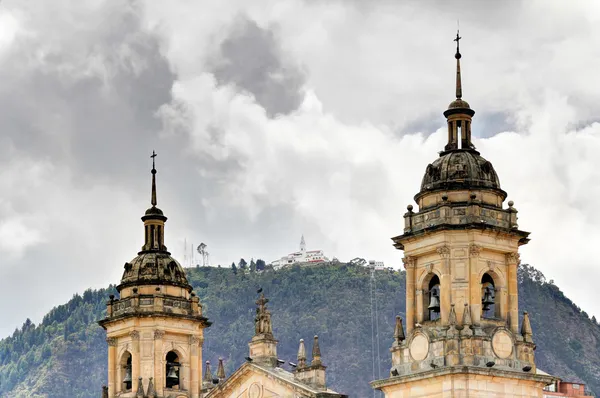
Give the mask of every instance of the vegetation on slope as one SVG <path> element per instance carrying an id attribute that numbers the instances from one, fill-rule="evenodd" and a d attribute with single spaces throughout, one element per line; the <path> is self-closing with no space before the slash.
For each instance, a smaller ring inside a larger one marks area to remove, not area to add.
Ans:
<path id="1" fill-rule="evenodd" d="M 257 287 L 261 286 L 270 300 L 269 306 L 273 315 L 274 334 L 279 341 L 278 352 L 281 359 L 295 361 L 299 338 L 305 338 L 309 353 L 313 334 L 319 334 L 324 363 L 328 366 L 328 383 L 331 387 L 356 397 L 371 396 L 372 391 L 367 383 L 373 379 L 373 355 L 376 359 L 374 378 L 387 376 L 390 365 L 390 347 L 395 314 L 404 315 L 404 273 L 383 271 L 377 272 L 375 281 L 378 312 L 379 345 L 372 343 L 370 276 L 367 268 L 340 263 L 332 266 L 292 267 L 279 271 L 251 272 L 250 268 L 233 272 L 231 268 L 199 268 L 187 270 L 189 279 L 204 306 L 205 315 L 214 323 L 205 333 L 204 358 L 213 362 L 223 356 L 228 375 L 243 362 L 248 350 L 247 344 L 254 331 L 253 320 Z M 106 378 L 107 349 L 104 332 L 95 322 L 104 316 L 106 298 L 116 290 L 112 287 L 95 291 L 89 290 L 49 312 L 39 326 L 28 321 L 10 337 L 0 341 L 0 397 L 98 397 Z M 553 283 L 544 281 L 543 275 L 531 267 L 523 266 L 520 270 L 520 308 L 530 310 L 537 348 L 536 354 L 538 366 L 548 372 L 573 380 L 583 380 L 594 391 L 600 394 L 600 327 L 569 300 Z"/>

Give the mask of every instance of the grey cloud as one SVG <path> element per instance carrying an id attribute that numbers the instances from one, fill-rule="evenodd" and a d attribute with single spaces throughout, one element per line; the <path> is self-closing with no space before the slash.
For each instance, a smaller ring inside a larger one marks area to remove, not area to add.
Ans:
<path id="1" fill-rule="evenodd" d="M 303 98 L 302 89 L 305 79 L 304 73 L 289 60 L 287 60 L 274 30 L 259 27 L 256 22 L 241 16 L 236 19 L 228 36 L 220 45 L 219 54 L 215 56 L 211 63 L 210 67 L 219 84 L 233 84 L 243 90 L 250 92 L 271 117 L 281 114 L 287 114 L 297 109 Z"/>

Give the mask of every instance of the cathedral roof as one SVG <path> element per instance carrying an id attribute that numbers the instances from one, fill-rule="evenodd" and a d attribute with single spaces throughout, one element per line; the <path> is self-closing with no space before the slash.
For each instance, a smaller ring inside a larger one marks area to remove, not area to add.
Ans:
<path id="1" fill-rule="evenodd" d="M 173 258 L 164 243 L 164 229 L 167 219 L 162 210 L 157 207 L 156 178 L 155 159 L 156 155 L 153 151 L 151 199 L 151 206 L 141 219 L 144 223 L 145 235 L 145 243 L 138 255 L 124 265 L 124 271 L 120 285 L 116 286 L 119 291 L 124 287 L 142 285 L 173 285 L 182 287 L 191 292 L 192 288 L 187 280 L 185 272 L 179 262 Z"/>
<path id="2" fill-rule="evenodd" d="M 169 252 L 163 251 L 146 251 L 139 254 L 124 266 L 125 269 L 118 290 L 128 286 L 132 286 L 152 284 L 166 284 L 180 286 L 191 291 L 192 289 L 188 282 L 185 272 L 179 262 L 172 257 Z"/>
<path id="3" fill-rule="evenodd" d="M 463 189 L 470 189 L 474 188 L 485 189 L 491 189 L 499 191 L 505 196 L 507 195 L 501 190 L 499 178 L 492 164 L 480 155 L 477 151 L 468 149 L 463 150 L 462 149 L 445 152 L 431 164 L 427 166 L 425 174 L 422 179 L 421 188 L 417 198 L 428 192 L 440 190 Z"/>

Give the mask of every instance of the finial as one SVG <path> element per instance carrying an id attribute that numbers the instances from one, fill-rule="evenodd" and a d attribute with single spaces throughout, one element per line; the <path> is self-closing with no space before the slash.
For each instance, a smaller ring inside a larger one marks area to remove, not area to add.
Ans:
<path id="1" fill-rule="evenodd" d="M 136 398 L 144 398 L 145 394 L 143 388 L 142 377 L 139 377 L 138 380 L 138 388 L 136 394 Z"/>
<path id="2" fill-rule="evenodd" d="M 526 342 L 530 342 L 531 343 L 533 342 L 532 335 L 532 330 L 529 315 L 527 311 L 526 310 L 523 314 L 523 318 L 521 330 L 521 334 Z"/>
<path id="3" fill-rule="evenodd" d="M 156 173 L 155 164 L 155 158 L 157 155 L 153 149 L 153 152 L 151 156 L 153 164 L 152 165 L 152 171 L 151 169 L 152 177 L 152 191 L 151 202 L 152 206 L 156 206 L 157 205 L 156 192 L 156 184 L 155 177 Z"/>
<path id="4" fill-rule="evenodd" d="M 224 366 L 222 357 L 219 357 L 219 361 L 218 366 L 217 373 L 216 375 L 219 380 L 219 381 L 223 381 L 226 378 Z"/>
<path id="5" fill-rule="evenodd" d="M 459 46 L 459 41 L 462 39 L 459 34 L 459 31 L 457 30 L 456 38 L 453 40 L 457 42 L 457 47 L 455 57 L 457 61 L 456 83 L 456 98 L 458 99 L 462 98 L 462 85 L 461 81 L 460 60 L 461 56 Z"/>
<path id="6" fill-rule="evenodd" d="M 211 383 L 212 385 L 212 374 L 210 365 L 210 361 L 207 360 L 205 363 L 205 370 L 203 380 L 204 378 L 204 382 Z"/>
<path id="7" fill-rule="evenodd" d="M 405 339 L 405 335 L 403 327 L 402 320 L 400 316 L 396 316 L 396 321 L 394 335 L 394 340 L 397 345 L 400 345 Z"/>
<path id="8" fill-rule="evenodd" d="M 300 339 L 299 347 L 297 357 L 298 364 L 297 362 L 297 368 L 304 368 L 306 365 L 306 353 L 304 341 L 303 339 Z"/>
<path id="9" fill-rule="evenodd" d="M 316 336 L 315 334 L 314 339 L 312 354 L 312 359 L 311 366 L 317 365 L 321 365 L 321 355 L 319 343 L 317 334 Z"/>

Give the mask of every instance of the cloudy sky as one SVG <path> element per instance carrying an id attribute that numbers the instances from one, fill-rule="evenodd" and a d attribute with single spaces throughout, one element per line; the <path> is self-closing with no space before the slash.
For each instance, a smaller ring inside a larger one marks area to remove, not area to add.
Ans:
<path id="1" fill-rule="evenodd" d="M 184 242 L 207 243 L 213 264 L 229 264 L 241 257 L 273 260 L 295 249 L 303 232 L 309 246 L 346 261 L 357 256 L 400 267 L 402 254 L 393 248 L 389 239 L 403 231 L 402 214 L 419 187 L 426 165 L 435 159 L 445 140 L 443 112 L 454 96 L 454 34 L 460 17 L 464 97 L 476 111 L 473 127 L 476 147 L 494 164 L 503 186 L 519 211 L 519 227 L 532 233 L 532 242 L 522 249 L 522 260 L 540 269 L 585 310 L 598 316 L 600 261 L 596 251 L 600 236 L 600 94 L 600 4 L 596 1 L 504 1 L 272 1 L 38 0 L 4 0 L 0 5 L 0 292 L 0 338 L 9 334 L 28 317 L 37 322 L 51 308 L 68 300 L 74 293 L 119 282 L 124 262 L 133 258 L 143 243 L 141 216 L 149 204 L 151 150 L 158 151 L 158 202 L 168 217 L 166 244 L 183 261 Z"/>

